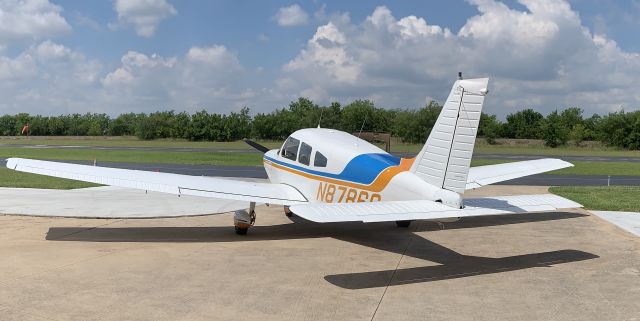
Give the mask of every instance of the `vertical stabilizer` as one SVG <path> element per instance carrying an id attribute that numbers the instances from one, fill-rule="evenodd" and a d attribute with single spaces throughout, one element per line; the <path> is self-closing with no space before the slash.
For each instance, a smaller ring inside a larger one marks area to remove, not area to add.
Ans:
<path id="1" fill-rule="evenodd" d="M 464 192 L 479 124 L 484 98 L 487 93 L 488 78 L 480 78 L 476 79 L 460 79 L 456 81 L 430 134 L 425 145 L 417 156 L 411 168 L 412 172 L 428 183 L 441 188 L 459 193 Z"/>

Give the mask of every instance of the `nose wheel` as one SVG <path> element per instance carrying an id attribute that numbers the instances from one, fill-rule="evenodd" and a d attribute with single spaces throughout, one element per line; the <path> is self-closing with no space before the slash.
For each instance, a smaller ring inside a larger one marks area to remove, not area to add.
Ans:
<path id="1" fill-rule="evenodd" d="M 255 206 L 255 202 L 251 202 L 248 210 L 241 210 L 235 211 L 234 216 L 234 226 L 236 234 L 241 235 L 246 235 L 250 227 L 254 225 L 256 219 Z"/>

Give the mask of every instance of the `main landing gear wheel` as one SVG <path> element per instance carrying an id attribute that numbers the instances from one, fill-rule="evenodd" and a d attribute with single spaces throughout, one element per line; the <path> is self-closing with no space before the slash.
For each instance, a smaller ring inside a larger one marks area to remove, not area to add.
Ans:
<path id="1" fill-rule="evenodd" d="M 235 233 L 239 235 L 246 235 L 248 231 L 248 228 L 243 228 L 236 226 L 235 227 Z"/>
<path id="2" fill-rule="evenodd" d="M 250 227 L 254 225 L 256 217 L 255 210 L 255 202 L 251 202 L 250 205 L 249 210 L 241 210 L 235 211 L 234 216 L 234 226 L 236 234 L 241 235 L 246 235 Z"/>
<path id="3" fill-rule="evenodd" d="M 289 206 L 284 206 L 284 212 L 287 218 L 288 217 L 292 217 L 294 213 L 290 210 Z"/>
<path id="4" fill-rule="evenodd" d="M 409 227 L 412 221 L 410 220 L 403 220 L 399 221 L 396 221 L 397 228 L 398 227 L 405 228 Z"/>

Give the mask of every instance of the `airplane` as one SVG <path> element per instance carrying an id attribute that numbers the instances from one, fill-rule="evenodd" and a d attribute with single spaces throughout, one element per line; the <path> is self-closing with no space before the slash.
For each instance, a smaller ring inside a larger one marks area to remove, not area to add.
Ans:
<path id="1" fill-rule="evenodd" d="M 8 158 L 6 166 L 13 170 L 100 184 L 180 195 L 187 195 L 249 202 L 249 206 L 234 212 L 234 227 L 237 234 L 244 235 L 256 221 L 256 203 L 282 205 L 287 216 L 295 215 L 314 222 L 395 222 L 398 227 L 407 227 L 415 220 L 429 220 L 441 223 L 455 221 L 465 217 L 547 211 L 565 208 L 577 208 L 583 205 L 553 194 L 506 196 L 463 199 L 462 195 L 467 190 L 521 177 L 569 167 L 574 165 L 558 159 L 542 159 L 473 167 L 470 166 L 484 100 L 488 93 L 488 78 L 464 79 L 459 75 L 420 153 L 415 158 L 399 158 L 362 139 L 342 131 L 317 127 L 297 130 L 284 141 L 280 148 L 271 150 L 250 140 L 245 141 L 263 153 L 263 163 L 269 182 L 250 182 L 225 178 L 203 177 L 102 167 L 18 158 Z M 89 212 L 83 217 L 96 217 Z M 159 217 L 150 212 L 146 217 Z"/>

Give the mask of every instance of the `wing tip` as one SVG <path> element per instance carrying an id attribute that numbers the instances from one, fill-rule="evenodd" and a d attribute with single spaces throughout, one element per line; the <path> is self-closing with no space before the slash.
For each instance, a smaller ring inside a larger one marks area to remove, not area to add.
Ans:
<path id="1" fill-rule="evenodd" d="M 15 169 L 18 164 L 19 158 L 7 158 L 6 161 L 6 167 L 10 169 Z"/>
<path id="2" fill-rule="evenodd" d="M 567 161 L 557 158 L 544 158 L 539 160 L 551 161 L 554 162 L 558 164 L 558 166 L 564 166 L 561 168 L 574 167 L 575 165 Z"/>

